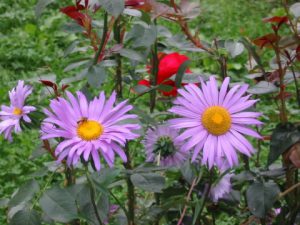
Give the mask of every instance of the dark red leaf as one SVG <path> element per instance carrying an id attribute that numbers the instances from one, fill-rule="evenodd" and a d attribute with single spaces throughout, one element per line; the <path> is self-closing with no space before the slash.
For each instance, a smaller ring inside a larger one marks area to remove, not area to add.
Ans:
<path id="1" fill-rule="evenodd" d="M 53 88 L 56 84 L 50 81 L 46 80 L 40 80 L 40 81 L 43 85 L 48 86 Z"/>
<path id="2" fill-rule="evenodd" d="M 63 92 L 70 86 L 67 84 L 63 84 L 61 88 L 61 89 Z"/>
<path id="3" fill-rule="evenodd" d="M 288 17 L 286 16 L 273 16 L 275 17 L 265 18 L 264 17 L 263 22 L 268 23 L 278 23 L 276 24 L 288 23 Z"/>
<path id="4" fill-rule="evenodd" d="M 78 7 L 72 6 L 68 6 L 59 10 L 65 14 L 69 17 L 73 19 L 80 25 L 84 27 L 88 27 L 88 29 L 91 25 L 91 18 L 87 15 L 80 12 L 78 11 L 80 10 L 76 8 Z"/>
<path id="5" fill-rule="evenodd" d="M 270 48 L 271 46 L 272 48 L 272 44 L 276 42 L 280 39 L 280 36 L 279 36 L 275 34 L 271 33 L 266 35 L 253 40 L 253 43 L 261 48 L 266 47 Z"/>
<path id="6" fill-rule="evenodd" d="M 298 45 L 298 47 L 296 49 L 296 57 L 299 62 L 300 60 L 300 45 Z"/>

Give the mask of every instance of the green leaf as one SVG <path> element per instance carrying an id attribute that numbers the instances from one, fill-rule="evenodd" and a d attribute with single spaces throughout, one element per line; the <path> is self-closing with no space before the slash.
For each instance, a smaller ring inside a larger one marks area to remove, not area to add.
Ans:
<path id="1" fill-rule="evenodd" d="M 173 90 L 173 87 L 169 85 L 161 84 L 158 86 L 158 89 L 165 92 L 169 92 Z"/>
<path id="2" fill-rule="evenodd" d="M 243 53 L 244 49 L 244 45 L 242 43 L 233 41 L 225 41 L 225 44 L 224 44 L 227 51 L 228 51 L 232 58 L 234 58 L 239 55 Z"/>
<path id="3" fill-rule="evenodd" d="M 142 85 L 137 85 L 133 87 L 134 92 L 135 92 L 139 94 L 147 92 L 151 89 L 150 88 L 146 86 Z"/>
<path id="4" fill-rule="evenodd" d="M 120 169 L 108 168 L 104 168 L 99 172 L 95 172 L 92 174 L 92 178 L 94 181 L 97 189 L 99 190 L 103 190 L 107 189 L 109 185 L 113 183 L 120 174 L 121 170 Z"/>
<path id="5" fill-rule="evenodd" d="M 2 198 L 1 200 L 0 198 L 0 208 L 6 208 L 8 205 L 9 201 L 10 200 L 6 198 Z"/>
<path id="6" fill-rule="evenodd" d="M 299 3 L 294 3 L 294 4 L 290 6 L 290 9 L 291 13 L 296 17 L 294 18 L 299 18 L 300 16 L 300 3 L 298 2 Z"/>
<path id="7" fill-rule="evenodd" d="M 44 212 L 52 219 L 60 222 L 65 223 L 77 218 L 77 209 L 75 201 L 75 199 L 66 189 L 62 189 L 59 187 L 55 187 L 51 189 L 50 189 L 45 192 L 40 200 L 40 205 Z"/>
<path id="8" fill-rule="evenodd" d="M 181 85 L 183 77 L 184 74 L 191 62 L 190 60 L 187 60 L 181 64 L 178 71 L 176 75 L 175 82 L 176 87 L 181 87 Z"/>
<path id="9" fill-rule="evenodd" d="M 277 92 L 278 88 L 273 84 L 269 82 L 265 81 L 261 81 L 254 86 L 249 88 L 247 92 L 251 94 L 266 94 L 270 93 Z"/>
<path id="10" fill-rule="evenodd" d="M 271 136 L 270 147 L 270 151 L 268 157 L 268 165 L 272 164 L 274 161 L 278 159 L 281 154 L 282 154 L 290 148 L 297 142 L 300 141 L 300 132 L 299 128 L 290 123 L 284 125 L 280 124 L 276 127 Z"/>
<path id="11" fill-rule="evenodd" d="M 10 225 L 38 225 L 42 224 L 41 221 L 40 216 L 35 210 L 26 208 L 26 209 L 21 210 L 16 213 L 13 217 L 10 222 Z"/>
<path id="12" fill-rule="evenodd" d="M 187 160 L 180 168 L 181 173 L 185 180 L 190 184 L 192 184 L 193 181 L 196 176 L 195 170 L 194 170 L 193 166 L 189 160 Z"/>
<path id="13" fill-rule="evenodd" d="M 124 0 L 100 0 L 100 3 L 102 6 L 107 12 L 115 17 L 117 17 L 123 12 L 125 7 Z"/>
<path id="14" fill-rule="evenodd" d="M 140 24 L 135 24 L 126 37 L 127 42 L 129 40 L 133 41 L 132 42 L 132 46 L 135 48 L 142 47 L 150 47 L 155 41 L 157 37 L 157 31 L 156 26 L 150 26 L 146 24 L 142 23 Z"/>
<path id="15" fill-rule="evenodd" d="M 242 172 L 233 176 L 232 179 L 240 182 L 249 181 L 251 181 L 255 179 L 255 178 L 252 172 L 248 171 L 242 171 Z"/>
<path id="16" fill-rule="evenodd" d="M 250 186 L 247 191 L 246 194 L 248 205 L 249 208 L 252 214 L 260 218 L 264 218 L 272 207 L 280 190 L 277 184 L 271 181 L 264 183 L 256 182 L 251 185 Z"/>
<path id="17" fill-rule="evenodd" d="M 135 61 L 139 61 L 141 62 L 145 61 L 145 58 L 138 52 L 134 50 L 130 49 L 123 48 L 120 52 L 120 55 L 124 57 L 128 58 Z"/>
<path id="18" fill-rule="evenodd" d="M 89 60 L 82 60 L 80 61 L 74 62 L 65 67 L 63 71 L 66 72 L 70 71 L 76 68 L 80 67 L 89 63 L 91 61 Z"/>
<path id="19" fill-rule="evenodd" d="M 18 205 L 23 202 L 27 202 L 31 200 L 35 194 L 36 193 L 40 190 L 38 182 L 33 179 L 32 179 L 20 187 L 16 194 L 15 194 L 9 202 L 9 207 L 12 207 Z"/>
<path id="20" fill-rule="evenodd" d="M 105 80 L 107 76 L 107 74 L 104 68 L 100 65 L 94 65 L 88 68 L 87 78 L 88 82 L 91 86 L 96 88 L 100 86 Z"/>
<path id="21" fill-rule="evenodd" d="M 44 10 L 48 5 L 54 1 L 55 0 L 39 0 L 37 4 L 36 5 L 35 10 L 35 14 L 38 19 L 40 17 Z"/>
<path id="22" fill-rule="evenodd" d="M 143 174 L 134 174 L 130 176 L 130 178 L 135 187 L 141 188 L 141 189 L 146 191 L 153 192 L 157 193 L 162 191 L 162 190 L 165 186 L 165 179 L 163 176 L 153 173 L 147 173 Z"/>

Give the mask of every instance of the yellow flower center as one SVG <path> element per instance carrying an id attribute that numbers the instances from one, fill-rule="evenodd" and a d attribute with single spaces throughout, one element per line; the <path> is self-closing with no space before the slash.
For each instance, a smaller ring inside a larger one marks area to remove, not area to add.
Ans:
<path id="1" fill-rule="evenodd" d="M 203 126 L 207 129 L 208 132 L 214 135 L 221 135 L 225 133 L 230 129 L 231 125 L 231 118 L 229 113 L 224 107 L 218 106 L 214 106 L 207 108 L 202 115 L 202 122 Z"/>
<path id="2" fill-rule="evenodd" d="M 14 107 L 13 114 L 16 115 L 21 115 L 22 114 L 22 110 L 21 109 L 16 107 L 15 109 Z"/>
<path id="3" fill-rule="evenodd" d="M 92 120 L 85 120 L 80 122 L 78 122 L 77 132 L 78 136 L 84 140 L 89 141 L 98 139 L 103 133 L 104 129 L 104 128 L 101 124 L 96 121 Z"/>

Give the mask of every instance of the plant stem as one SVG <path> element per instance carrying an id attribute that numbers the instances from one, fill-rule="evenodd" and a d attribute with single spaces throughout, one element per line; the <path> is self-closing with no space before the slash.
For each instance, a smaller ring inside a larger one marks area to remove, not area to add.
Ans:
<path id="1" fill-rule="evenodd" d="M 298 83 L 294 68 L 292 65 L 290 67 L 292 72 L 295 85 L 296 91 L 296 95 L 299 108 L 300 106 L 300 92 Z"/>
<path id="2" fill-rule="evenodd" d="M 118 54 L 120 53 L 116 54 L 117 67 L 116 68 L 116 88 L 117 96 L 118 98 L 122 98 L 122 88 L 123 90 L 122 83 L 122 58 L 120 54 Z M 116 41 L 118 44 L 122 44 L 121 35 L 121 17 L 120 15 L 116 22 L 114 26 L 114 37 Z"/>
<path id="3" fill-rule="evenodd" d="M 130 175 L 128 175 L 126 179 L 127 187 L 128 206 L 128 225 L 135 225 L 135 192 L 133 183 L 131 182 Z M 124 163 L 124 167 L 128 170 L 132 170 L 131 159 L 129 152 L 128 144 L 127 142 L 125 149 L 126 147 L 126 151 L 125 152 L 127 157 L 127 161 L 128 162 Z"/>
<path id="4" fill-rule="evenodd" d="M 276 60 L 279 70 L 280 87 L 280 91 L 279 95 L 280 99 L 280 120 L 282 124 L 288 123 L 287 122 L 287 117 L 285 101 L 284 94 L 285 90 L 284 79 L 284 71 L 281 64 L 280 54 L 277 43 L 275 47 L 274 45 L 274 49 L 276 56 Z"/>
<path id="5" fill-rule="evenodd" d="M 204 208 L 205 204 L 206 201 L 210 192 L 212 184 L 213 170 L 210 171 L 209 181 L 209 185 L 206 191 L 202 197 L 202 199 L 201 208 L 200 208 L 198 217 L 200 217 Z"/>
<path id="6" fill-rule="evenodd" d="M 102 222 L 98 211 L 97 208 L 96 199 L 95 201 L 96 196 L 95 187 L 91 177 L 90 176 L 87 166 L 86 167 L 86 176 L 90 189 L 90 195 L 92 204 L 97 220 L 99 224 L 99 225 L 103 225 L 103 223 Z"/>
<path id="7" fill-rule="evenodd" d="M 100 54 L 102 53 L 105 42 L 107 36 L 108 26 L 108 13 L 106 12 L 105 11 L 104 16 L 103 29 L 102 38 L 97 52 L 96 53 L 94 60 L 94 64 L 95 66 L 98 62 Z"/>
<path id="8" fill-rule="evenodd" d="M 300 182 L 292 186 L 283 192 L 281 192 L 278 196 L 278 198 L 282 198 L 283 197 L 294 190 L 295 189 L 299 188 L 300 186 Z"/>
<path id="9" fill-rule="evenodd" d="M 157 84 L 158 68 L 159 64 L 158 57 L 158 46 L 157 39 L 156 39 L 153 46 L 152 53 L 152 75 L 150 78 L 151 87 L 152 86 L 156 86 Z M 153 113 L 156 103 L 156 91 L 155 89 L 151 91 L 150 96 L 150 113 Z M 155 18 L 154 23 L 156 26 L 157 24 L 156 19 Z"/>
<path id="10" fill-rule="evenodd" d="M 192 197 L 192 192 L 195 186 L 199 183 L 202 178 L 203 174 L 203 170 L 201 170 L 200 175 L 199 173 L 198 177 L 194 178 L 193 180 L 187 196 L 186 198 L 186 202 L 182 213 L 180 218 L 177 224 L 177 225 L 181 225 L 183 219 L 185 215 L 187 209 L 187 205 L 190 200 Z"/>
<path id="11" fill-rule="evenodd" d="M 187 208 L 187 204 L 190 200 L 192 192 L 194 188 L 197 183 L 198 178 L 197 177 L 195 178 L 194 179 L 189 190 L 188 194 L 186 198 L 186 202 L 184 208 L 182 212 L 179 220 L 178 221 L 177 225 L 181 225 L 185 215 Z"/>
<path id="12" fill-rule="evenodd" d="M 121 207 L 125 214 L 128 221 L 129 215 L 127 209 L 125 208 L 118 198 L 114 195 L 112 191 L 109 190 L 110 195 L 114 198 L 118 205 Z"/>

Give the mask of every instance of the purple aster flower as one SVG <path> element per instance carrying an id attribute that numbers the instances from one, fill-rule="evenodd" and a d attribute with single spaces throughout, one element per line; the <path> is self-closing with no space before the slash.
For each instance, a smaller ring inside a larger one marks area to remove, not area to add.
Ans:
<path id="1" fill-rule="evenodd" d="M 210 190 L 210 197 L 212 200 L 212 201 L 216 203 L 220 199 L 224 197 L 225 195 L 230 193 L 231 189 L 231 184 L 230 180 L 233 175 L 234 174 L 226 174 L 221 178 L 217 184 L 213 185 L 212 186 Z"/>
<path id="2" fill-rule="evenodd" d="M 0 134 L 4 133 L 4 136 L 7 140 L 12 141 L 12 132 L 18 133 L 21 132 L 21 128 L 20 124 L 21 120 L 23 120 L 28 123 L 32 122 L 28 116 L 29 113 L 36 110 L 36 108 L 32 106 L 25 106 L 25 101 L 28 96 L 32 93 L 32 87 L 28 86 L 29 85 L 24 85 L 24 81 L 19 80 L 17 86 L 10 91 L 9 90 L 10 103 L 11 101 L 10 106 L 3 105 L 1 106 L 0 117 Z"/>
<path id="3" fill-rule="evenodd" d="M 182 164 L 182 162 L 186 160 L 188 156 L 187 152 L 182 150 L 183 141 L 175 141 L 175 138 L 179 135 L 177 131 L 165 125 L 160 125 L 154 129 L 150 128 L 147 132 L 145 139 L 143 142 L 146 150 L 147 162 L 152 162 L 156 161 L 159 164 L 163 166 L 178 166 Z"/>
<path id="4" fill-rule="evenodd" d="M 262 123 L 256 119 L 261 115 L 261 113 L 244 111 L 253 105 L 259 100 L 250 100 L 250 95 L 244 96 L 248 88 L 248 85 L 235 85 L 229 91 L 228 88 L 230 78 L 226 77 L 219 91 L 216 81 L 214 77 L 210 77 L 209 81 L 205 83 L 201 80 L 201 89 L 194 84 L 189 84 L 179 91 L 180 95 L 174 102 L 175 106 L 168 110 L 183 117 L 170 120 L 171 127 L 178 129 L 186 129 L 183 133 L 176 138 L 177 141 L 188 141 L 181 147 L 186 151 L 194 149 L 192 160 L 193 162 L 202 149 L 202 164 L 207 164 L 210 169 L 215 163 L 220 169 L 222 160 L 227 160 L 230 167 L 238 164 L 238 160 L 237 151 L 250 157 L 254 153 L 254 149 L 244 135 L 248 135 L 257 138 L 262 138 L 259 134 L 247 126 L 252 125 L 261 125 Z"/>
<path id="5" fill-rule="evenodd" d="M 42 139 L 59 138 L 64 140 L 57 145 L 54 155 L 58 156 L 58 163 L 66 158 L 68 165 L 76 165 L 80 158 L 87 162 L 90 156 L 97 170 L 101 169 L 100 158 L 101 154 L 110 167 L 114 166 L 115 152 L 119 155 L 124 162 L 127 160 L 126 155 L 121 147 L 125 145 L 126 141 L 139 137 L 138 134 L 133 133 L 133 131 L 139 129 L 140 125 L 124 123 L 124 120 L 137 118 L 137 115 L 127 114 L 133 107 L 127 104 L 127 100 L 113 106 L 116 100 L 116 93 L 114 92 L 106 102 L 104 92 L 100 93 L 99 97 L 95 97 L 92 101 L 88 102 L 86 98 L 82 92 L 77 92 L 77 98 L 69 92 L 66 92 L 68 100 L 61 97 L 57 99 L 51 100 L 50 106 L 50 110 L 45 109 L 44 112 L 47 116 L 41 129 Z"/>

